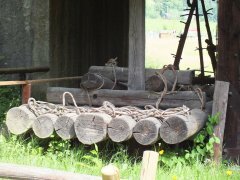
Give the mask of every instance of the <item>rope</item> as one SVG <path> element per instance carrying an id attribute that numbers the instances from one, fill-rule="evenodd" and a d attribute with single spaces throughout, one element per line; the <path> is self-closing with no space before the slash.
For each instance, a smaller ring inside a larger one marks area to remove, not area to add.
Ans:
<path id="1" fill-rule="evenodd" d="M 115 87 L 117 83 L 116 71 L 115 67 L 117 67 L 117 61 L 118 57 L 114 58 L 112 58 L 107 61 L 107 63 L 105 63 L 105 66 L 109 66 L 112 67 L 114 78 L 114 83 L 111 89 L 113 90 Z"/>
<path id="2" fill-rule="evenodd" d="M 39 116 L 43 114 L 52 113 L 56 114 L 57 116 L 61 116 L 67 113 L 77 113 L 78 115 L 82 113 L 105 113 L 109 115 L 114 118 L 114 117 L 123 115 L 127 115 L 132 117 L 135 121 L 138 121 L 142 119 L 150 117 L 154 117 L 158 119 L 163 122 L 164 120 L 165 119 L 171 116 L 178 115 L 188 115 L 190 109 L 186 107 L 186 106 L 174 108 L 170 108 L 166 110 L 162 110 L 150 105 L 145 106 L 143 110 L 137 107 L 133 106 L 115 107 L 111 102 L 105 101 L 104 101 L 102 106 L 100 107 L 94 107 L 84 106 L 78 107 L 75 100 L 73 95 L 69 92 L 64 92 L 63 94 L 63 98 L 62 105 L 58 105 L 52 104 L 47 102 L 37 101 L 33 98 L 30 98 L 28 102 L 29 109 L 34 112 L 36 116 Z M 74 105 L 74 107 L 66 107 L 66 95 L 70 96 Z"/>
<path id="3" fill-rule="evenodd" d="M 161 78 L 164 84 L 164 89 L 161 93 L 159 98 L 158 99 L 156 103 L 156 108 L 159 109 L 160 104 L 162 101 L 163 97 L 167 94 L 168 90 L 167 85 L 167 80 L 165 76 L 162 74 L 167 70 L 172 70 L 174 72 L 175 76 L 175 78 L 171 92 L 174 92 L 175 91 L 178 79 L 177 78 L 177 73 L 173 65 L 167 65 L 163 66 L 163 68 L 160 73 L 157 72 L 156 74 Z"/>
<path id="4" fill-rule="evenodd" d="M 202 111 L 205 107 L 204 106 L 204 99 L 202 90 L 199 88 L 197 88 L 194 90 L 195 92 L 198 96 L 201 103 L 201 109 Z"/>

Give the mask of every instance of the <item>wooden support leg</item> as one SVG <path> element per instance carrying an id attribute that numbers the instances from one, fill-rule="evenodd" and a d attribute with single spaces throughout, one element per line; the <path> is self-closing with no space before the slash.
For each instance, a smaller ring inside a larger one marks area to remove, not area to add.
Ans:
<path id="1" fill-rule="evenodd" d="M 25 84 L 23 85 L 22 86 L 22 104 L 27 104 L 28 100 L 31 96 L 31 84 Z"/>
<path id="2" fill-rule="evenodd" d="M 213 103 L 212 115 L 214 116 L 215 115 L 218 113 L 220 113 L 220 119 L 219 124 L 215 126 L 214 131 L 215 135 L 220 139 L 220 143 L 218 144 L 215 143 L 214 146 L 214 160 L 217 164 L 221 162 L 222 156 L 222 150 L 224 133 L 226 118 L 226 114 L 228 101 L 229 83 L 230 82 L 216 81 L 215 86 L 214 96 Z"/>

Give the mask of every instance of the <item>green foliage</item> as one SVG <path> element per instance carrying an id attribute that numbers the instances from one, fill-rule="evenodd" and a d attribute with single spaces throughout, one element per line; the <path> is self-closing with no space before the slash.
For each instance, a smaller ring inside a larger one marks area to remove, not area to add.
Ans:
<path id="1" fill-rule="evenodd" d="M 147 0 L 146 3 L 146 17 L 149 18 L 153 18 L 174 19 L 180 19 L 180 15 L 185 13 L 183 10 L 188 8 L 186 1 L 187 0 L 177 0 L 179 1 L 173 0 Z M 205 1 L 205 5 L 207 10 L 211 8 L 213 8 L 210 12 L 213 14 L 208 16 L 210 21 L 215 21 L 216 23 L 217 17 L 217 3 L 216 1 L 208 0 L 210 1 Z M 202 13 L 202 9 L 200 6 L 200 13 Z M 203 18 L 200 19 L 203 20 Z"/>
<path id="2" fill-rule="evenodd" d="M 194 143 L 191 149 L 192 150 L 186 150 L 186 154 L 185 156 L 186 160 L 190 161 L 191 162 L 194 160 L 198 159 L 201 161 L 203 161 L 209 158 L 212 158 L 214 151 L 213 152 L 213 147 L 215 143 L 220 143 L 220 142 L 219 138 L 214 135 L 214 126 L 218 124 L 219 120 L 219 114 L 214 115 L 216 116 L 209 116 L 208 120 L 206 124 L 205 128 L 202 129 L 194 139 L 193 141 Z"/>
<path id="3" fill-rule="evenodd" d="M 19 106 L 20 102 L 20 89 L 18 87 L 12 86 L 10 87 L 0 87 L 0 124 L 4 121 L 6 112 L 11 108 L 17 106 Z"/>

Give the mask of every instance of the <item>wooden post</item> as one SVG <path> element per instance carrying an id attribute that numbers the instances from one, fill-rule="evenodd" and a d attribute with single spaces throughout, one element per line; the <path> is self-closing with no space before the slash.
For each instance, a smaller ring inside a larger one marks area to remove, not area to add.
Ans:
<path id="1" fill-rule="evenodd" d="M 106 166 L 101 169 L 102 176 L 102 180 L 120 180 L 120 178 L 119 169 L 113 165 L 111 164 L 110 164 Z"/>
<path id="2" fill-rule="evenodd" d="M 129 64 L 128 65 L 129 69 L 128 78 L 128 88 L 131 90 L 144 90 L 145 88 L 145 0 L 130 0 L 129 3 L 129 53 L 128 60 Z"/>
<path id="3" fill-rule="evenodd" d="M 214 97 L 213 101 L 212 114 L 213 116 L 217 114 L 218 113 L 220 113 L 220 119 L 219 123 L 214 129 L 214 133 L 220 140 L 220 144 L 214 144 L 214 160 L 217 164 L 218 163 L 221 161 L 222 155 L 222 149 L 225 126 L 226 118 L 227 105 L 228 101 L 229 83 L 227 82 L 220 81 L 216 81 L 215 86 Z M 222 98 L 219 98 L 220 97 Z"/>
<path id="4" fill-rule="evenodd" d="M 155 180 L 156 172 L 157 172 L 157 168 L 159 153 L 158 153 L 154 151 L 144 151 L 142 165 L 140 180 Z"/>
<path id="5" fill-rule="evenodd" d="M 28 100 L 31 96 L 31 84 L 29 83 L 22 85 L 22 104 L 27 104 L 28 102 Z"/>
<path id="6" fill-rule="evenodd" d="M 239 36 L 240 26 L 239 20 L 240 12 L 239 3 L 234 0 L 219 0 L 218 23 L 218 46 L 217 44 L 218 58 L 216 80 L 230 82 L 230 88 L 231 96 L 229 96 L 227 114 L 226 119 L 226 123 L 224 136 L 225 148 L 237 148 L 240 137 L 236 137 L 240 132 L 240 113 L 239 109 L 240 105 L 240 89 L 239 78 L 240 68 L 239 70 L 240 62 L 240 34 Z"/>

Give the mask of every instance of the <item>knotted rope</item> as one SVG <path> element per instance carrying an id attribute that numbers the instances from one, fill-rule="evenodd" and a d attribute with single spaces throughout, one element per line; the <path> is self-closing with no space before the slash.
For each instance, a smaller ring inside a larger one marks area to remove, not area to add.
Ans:
<path id="1" fill-rule="evenodd" d="M 166 110 L 163 110 L 155 108 L 154 106 L 148 105 L 143 109 L 133 106 L 116 107 L 111 103 L 107 101 L 104 101 L 102 106 L 101 107 L 93 108 L 95 107 L 84 106 L 78 107 L 75 100 L 73 95 L 69 92 L 64 92 L 62 98 L 63 98 L 62 105 L 56 105 L 51 103 L 40 101 L 36 101 L 34 98 L 30 98 L 28 102 L 29 109 L 34 112 L 36 116 L 39 116 L 43 114 L 52 113 L 58 115 L 56 116 L 61 116 L 67 113 L 77 113 L 78 115 L 82 113 L 97 113 L 95 112 L 105 113 L 109 115 L 114 118 L 114 117 L 123 115 L 127 115 L 132 117 L 135 121 L 138 121 L 142 119 L 150 117 L 154 117 L 160 120 L 160 121 L 164 121 L 164 119 L 174 115 L 188 115 L 190 109 L 185 106 L 176 108 L 170 108 Z M 74 105 L 74 107 L 70 107 L 72 108 L 66 106 L 66 95 L 69 95 Z"/>

